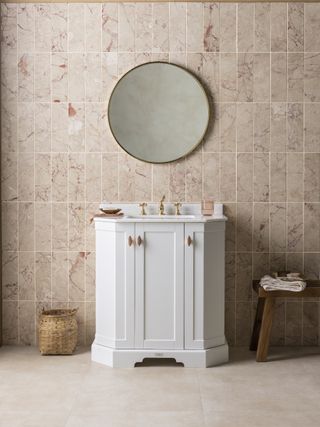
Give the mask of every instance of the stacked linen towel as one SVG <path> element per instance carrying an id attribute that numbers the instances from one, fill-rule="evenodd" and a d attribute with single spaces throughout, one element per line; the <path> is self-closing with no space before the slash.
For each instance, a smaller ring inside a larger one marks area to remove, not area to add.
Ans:
<path id="1" fill-rule="evenodd" d="M 260 281 L 260 285 L 262 286 L 264 290 L 269 291 L 283 290 L 285 291 L 300 292 L 306 288 L 306 284 L 301 277 L 280 277 L 274 278 L 268 275 L 264 275 Z"/>

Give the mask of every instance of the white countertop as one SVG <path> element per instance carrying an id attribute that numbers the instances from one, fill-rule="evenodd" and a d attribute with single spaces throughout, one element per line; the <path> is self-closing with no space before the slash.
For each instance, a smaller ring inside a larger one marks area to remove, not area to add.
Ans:
<path id="1" fill-rule="evenodd" d="M 142 216 L 125 215 L 119 218 L 113 217 L 104 217 L 100 216 L 94 218 L 95 222 L 184 222 L 182 223 L 191 222 L 204 223 L 208 222 L 223 221 L 227 221 L 227 217 L 223 216 L 223 217 L 208 216 L 196 215 L 192 216 L 192 215 L 188 216 L 184 215 L 179 216 L 173 215 L 167 215 L 161 216 L 153 215 L 155 216 L 148 215 L 144 217 Z"/>

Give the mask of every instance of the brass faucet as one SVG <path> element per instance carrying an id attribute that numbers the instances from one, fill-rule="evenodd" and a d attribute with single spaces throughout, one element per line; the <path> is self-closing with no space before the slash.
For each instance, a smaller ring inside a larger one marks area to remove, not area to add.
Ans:
<path id="1" fill-rule="evenodd" d="M 163 203 L 165 199 L 165 195 L 164 194 L 160 202 L 159 209 L 159 215 L 164 215 L 164 203 Z"/>

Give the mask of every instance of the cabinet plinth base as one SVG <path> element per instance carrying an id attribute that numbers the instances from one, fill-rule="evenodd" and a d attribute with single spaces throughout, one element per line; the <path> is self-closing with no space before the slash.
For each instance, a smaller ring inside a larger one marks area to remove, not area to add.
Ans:
<path id="1" fill-rule="evenodd" d="M 142 349 L 136 350 L 122 349 L 124 350 L 115 349 L 94 343 L 92 345 L 92 352 L 91 357 L 92 361 L 107 365 L 107 366 L 121 368 L 133 368 L 137 362 L 141 362 L 146 358 L 172 358 L 179 362 L 183 363 L 185 367 L 194 368 L 204 368 L 221 364 L 228 362 L 228 345 L 226 344 L 204 350 L 146 350 Z"/>

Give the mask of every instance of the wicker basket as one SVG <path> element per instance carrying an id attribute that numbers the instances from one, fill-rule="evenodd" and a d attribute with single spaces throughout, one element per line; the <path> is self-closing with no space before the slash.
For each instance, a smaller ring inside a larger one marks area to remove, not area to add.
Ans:
<path id="1" fill-rule="evenodd" d="M 52 354 L 59 355 L 72 354 L 76 348 L 78 332 L 78 327 L 76 317 L 77 309 L 56 309 L 54 310 L 49 310 L 45 311 L 43 310 L 40 316 L 39 329 L 39 349 L 42 355 L 47 355 Z"/>

